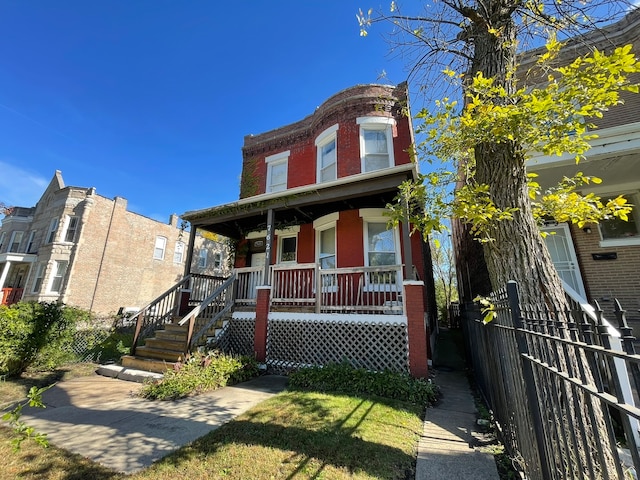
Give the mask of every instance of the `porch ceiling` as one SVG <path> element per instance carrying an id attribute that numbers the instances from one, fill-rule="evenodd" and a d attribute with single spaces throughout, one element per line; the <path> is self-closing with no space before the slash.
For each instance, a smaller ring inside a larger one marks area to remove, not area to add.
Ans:
<path id="1" fill-rule="evenodd" d="M 364 208 L 383 208 L 395 198 L 399 184 L 403 181 L 415 177 L 415 166 L 407 165 L 388 172 L 384 175 L 364 175 L 360 178 L 347 182 L 333 182 L 327 185 L 317 185 L 287 190 L 277 195 L 267 194 L 203 210 L 184 213 L 183 217 L 194 227 L 217 233 L 232 238 L 239 238 L 251 231 L 266 229 L 267 211 L 273 209 L 276 228 L 308 223 L 323 216 L 337 211 Z"/>

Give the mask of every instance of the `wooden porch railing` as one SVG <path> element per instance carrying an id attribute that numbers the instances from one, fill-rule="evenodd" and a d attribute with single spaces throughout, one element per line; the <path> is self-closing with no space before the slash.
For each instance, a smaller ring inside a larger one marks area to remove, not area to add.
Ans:
<path id="1" fill-rule="evenodd" d="M 131 351 L 131 355 L 135 355 L 136 348 L 144 339 L 150 336 L 159 328 L 163 325 L 172 322 L 175 317 L 179 314 L 180 310 L 181 295 L 183 290 L 188 288 L 191 280 L 191 276 L 187 276 L 144 307 L 137 313 L 131 317 L 131 322 L 136 321 L 136 326 Z"/>
<path id="2" fill-rule="evenodd" d="M 206 298 L 177 323 L 182 326 L 188 325 L 188 331 L 185 349 L 185 354 L 189 352 L 202 336 L 225 314 L 230 311 L 234 303 L 233 295 L 234 283 L 236 279 L 235 273 L 233 274 L 225 281 Z"/>
<path id="3" fill-rule="evenodd" d="M 24 288 L 3 288 L 0 295 L 2 295 L 0 305 L 11 305 L 17 303 L 21 300 L 23 294 Z"/>
<path id="4" fill-rule="evenodd" d="M 235 301 L 236 305 L 256 305 L 257 292 L 256 287 L 264 285 L 264 267 L 248 267 L 235 269 L 235 272 L 237 280 L 236 284 Z"/>
<path id="5" fill-rule="evenodd" d="M 276 265 L 272 267 L 272 289 L 271 302 L 273 307 L 305 307 L 314 309 L 316 313 L 387 313 L 403 314 L 402 295 L 402 265 L 374 267 L 360 267 L 329 269 L 320 269 L 317 264 L 297 264 L 295 265 Z"/>

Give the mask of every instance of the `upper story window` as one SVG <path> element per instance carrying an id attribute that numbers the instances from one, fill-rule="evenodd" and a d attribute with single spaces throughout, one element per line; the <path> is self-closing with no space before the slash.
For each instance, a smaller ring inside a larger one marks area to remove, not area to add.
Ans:
<path id="1" fill-rule="evenodd" d="M 361 172 L 368 172 L 390 167 L 394 165 L 393 144 L 393 136 L 392 129 L 395 124 L 395 119 L 387 117 L 358 117 L 357 122 L 360 127 Z"/>
<path id="2" fill-rule="evenodd" d="M 265 161 L 267 165 L 267 170 L 266 193 L 276 192 L 286 190 L 287 186 L 288 162 L 288 158 L 290 154 L 290 150 L 266 157 Z"/>
<path id="3" fill-rule="evenodd" d="M 214 254 L 213 263 L 213 267 L 217 269 L 221 267 L 221 255 L 220 253 L 216 253 Z"/>
<path id="4" fill-rule="evenodd" d="M 185 246 L 184 242 L 178 241 L 175 246 L 174 255 L 174 260 L 173 258 L 174 263 L 179 264 L 183 262 L 184 250 Z"/>
<path id="5" fill-rule="evenodd" d="M 5 242 L 6 236 L 6 232 L 2 232 L 0 235 L 0 252 L 1 252 Z"/>
<path id="6" fill-rule="evenodd" d="M 26 249 L 26 253 L 32 253 L 35 248 L 35 239 L 36 231 L 33 229 L 30 233 L 27 243 Z"/>
<path id="7" fill-rule="evenodd" d="M 77 228 L 78 230 L 78 224 L 79 218 L 76 216 L 68 216 L 66 224 L 66 231 L 64 237 L 66 242 L 74 242 L 76 238 Z"/>
<path id="8" fill-rule="evenodd" d="M 206 249 L 202 249 L 199 253 L 198 262 L 198 267 L 201 268 L 206 268 L 207 266 L 208 254 Z"/>
<path id="9" fill-rule="evenodd" d="M 50 224 L 47 236 L 47 242 L 45 243 L 53 243 L 55 239 L 55 237 L 58 227 L 58 220 L 59 219 L 56 218 L 52 219 Z"/>
<path id="10" fill-rule="evenodd" d="M 321 183 L 331 181 L 337 179 L 337 139 L 338 123 L 327 129 L 318 136 L 315 141 L 317 152 L 317 183 Z"/>
<path id="11" fill-rule="evenodd" d="M 600 221 L 599 227 L 601 238 L 601 246 L 609 246 L 640 245 L 640 220 L 636 206 L 639 205 L 640 195 L 636 194 L 626 194 L 622 196 L 631 204 L 635 206 L 628 217 L 628 221 L 623 220 L 616 217 Z M 618 195 L 611 195 L 607 200 L 614 198 Z"/>
<path id="12" fill-rule="evenodd" d="M 23 238 L 24 232 L 22 231 L 13 231 L 11 237 L 9 244 L 9 248 L 8 251 L 10 252 L 14 252 L 14 253 L 19 251 L 19 248 Z"/>
<path id="13" fill-rule="evenodd" d="M 163 260 L 164 258 L 166 246 L 167 239 L 166 238 L 161 236 L 157 236 L 155 242 L 154 252 L 153 257 L 154 259 Z"/>

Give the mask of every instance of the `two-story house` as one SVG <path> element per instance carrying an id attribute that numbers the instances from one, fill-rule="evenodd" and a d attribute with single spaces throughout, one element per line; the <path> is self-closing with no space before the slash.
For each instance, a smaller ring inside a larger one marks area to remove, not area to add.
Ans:
<path id="1" fill-rule="evenodd" d="M 623 194 L 635 208 L 628 221 L 612 218 L 580 228 L 576 225 L 558 223 L 550 219 L 542 230 L 548 233 L 545 240 L 555 266 L 566 285 L 586 301 L 597 300 L 604 311 L 606 318 L 613 320 L 614 297 L 618 299 L 630 317 L 638 317 L 640 302 L 640 94 L 622 92 L 624 104 L 613 107 L 600 118 L 588 119 L 598 127 L 594 132 L 598 137 L 590 141 L 591 147 L 586 153 L 586 158 L 577 164 L 573 155 L 549 156 L 533 153 L 526 169 L 538 175 L 537 180 L 544 190 L 558 183 L 564 176 L 573 177 L 577 172 L 601 178 L 603 183 L 586 185 L 581 189 L 584 194 L 592 192 L 606 200 Z M 558 60 L 559 65 L 570 63 L 574 58 L 588 53 L 594 48 L 607 52 L 616 47 L 631 44 L 637 55 L 640 47 L 640 9 L 636 8 L 620 21 L 606 28 L 567 41 Z M 489 293 L 488 277 L 479 246 L 461 231 L 460 225 L 456 225 L 458 282 L 461 298 L 469 302 L 475 295 Z M 532 84 L 540 83 L 542 77 L 531 68 L 544 48 L 523 53 L 519 69 L 523 81 Z M 640 82 L 640 74 L 635 74 L 630 78 L 636 83 Z M 532 77 L 526 79 L 523 72 L 534 72 Z"/>
<path id="2" fill-rule="evenodd" d="M 0 229 L 0 288 L 2 292 L 2 304 L 11 304 L 20 300 L 31 301 L 59 302 L 89 310 L 100 316 L 113 315 L 121 307 L 140 308 L 147 304 L 181 278 L 184 272 L 190 233 L 180 228 L 177 215 L 172 215 L 168 224 L 128 211 L 126 198 L 118 197 L 111 199 L 98 195 L 94 188 L 65 186 L 61 172 L 57 171 L 35 207 L 13 207 L 3 219 Z M 228 249 L 223 241 L 194 235 L 195 253 L 191 270 L 195 274 L 226 276 L 228 272 Z"/>
<path id="3" fill-rule="evenodd" d="M 409 151 L 414 139 L 406 86 L 358 85 L 334 94 L 303 120 L 264 133 L 245 136 L 239 201 L 185 213 L 182 217 L 190 223 L 192 228 L 232 238 L 235 258 L 232 318 L 225 330 L 227 344 L 285 370 L 303 364 L 318 364 L 345 359 L 367 368 L 407 370 L 412 364 L 424 369 L 411 371 L 419 376 L 426 374 L 428 333 L 434 331 L 436 315 L 429 245 L 405 223 L 391 228 L 385 207 L 397 197 L 400 183 L 417 177 L 417 167 Z M 416 356 L 423 348 L 424 358 Z"/>

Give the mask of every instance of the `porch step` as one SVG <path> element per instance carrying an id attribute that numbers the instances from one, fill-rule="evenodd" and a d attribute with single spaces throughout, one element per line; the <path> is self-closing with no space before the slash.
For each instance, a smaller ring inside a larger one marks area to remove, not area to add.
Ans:
<path id="1" fill-rule="evenodd" d="M 184 353 L 186 342 L 186 335 L 182 338 L 172 338 L 168 339 L 160 337 L 151 338 L 145 339 L 145 347 L 149 347 L 153 349 L 164 350 L 171 351 L 179 353 Z"/>
<path id="2" fill-rule="evenodd" d="M 147 372 L 163 373 L 174 368 L 175 362 L 169 362 L 159 359 L 144 358 L 128 355 L 121 357 L 122 368 L 123 367 L 136 370 L 148 371 Z"/>
<path id="3" fill-rule="evenodd" d="M 160 330 L 155 333 L 155 338 L 164 340 L 169 341 L 180 341 L 185 342 L 187 335 L 186 326 L 183 332 L 172 330 Z"/>
<path id="4" fill-rule="evenodd" d="M 151 347 L 144 345 L 146 346 L 141 346 L 136 349 L 136 357 L 141 357 L 144 359 L 156 359 L 163 360 L 169 362 L 175 362 L 184 360 L 184 354 L 182 351 L 168 350 L 160 348 Z"/>

